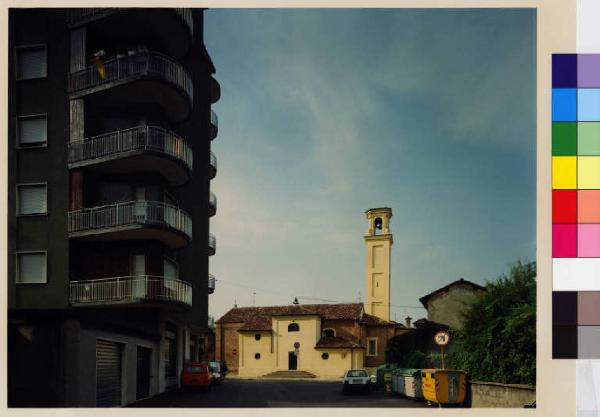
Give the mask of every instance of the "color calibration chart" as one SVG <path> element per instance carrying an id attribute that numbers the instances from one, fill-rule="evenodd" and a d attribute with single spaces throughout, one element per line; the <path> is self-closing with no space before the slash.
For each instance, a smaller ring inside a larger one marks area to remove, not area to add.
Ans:
<path id="1" fill-rule="evenodd" d="M 553 358 L 600 358 L 600 54 L 553 54 L 552 59 L 552 223 L 553 289 Z"/>

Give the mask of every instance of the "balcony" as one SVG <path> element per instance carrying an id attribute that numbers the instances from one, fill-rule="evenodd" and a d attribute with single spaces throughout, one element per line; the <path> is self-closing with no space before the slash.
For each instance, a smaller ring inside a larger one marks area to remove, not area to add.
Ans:
<path id="1" fill-rule="evenodd" d="M 72 306 L 98 306 L 102 305 L 147 304 L 154 306 L 166 303 L 177 304 L 186 308 L 192 306 L 192 287 L 189 283 L 179 280 L 165 277 L 144 275 L 142 276 L 132 276 L 80 281 L 71 281 L 69 285 L 69 301 Z"/>
<path id="2" fill-rule="evenodd" d="M 208 240 L 208 252 L 209 256 L 211 256 L 215 254 L 216 250 L 216 238 L 213 234 L 209 233 Z"/>
<path id="3" fill-rule="evenodd" d="M 209 82 L 210 103 L 213 104 L 217 102 L 220 98 L 221 94 L 221 89 L 220 85 L 217 80 L 213 77 L 211 75 Z"/>
<path id="4" fill-rule="evenodd" d="M 212 152 L 210 152 L 209 172 L 209 178 L 211 179 L 215 178 L 216 174 L 217 174 L 217 160 L 216 155 Z"/>
<path id="5" fill-rule="evenodd" d="M 122 39 L 151 39 L 160 44 L 166 54 L 177 57 L 182 57 L 189 52 L 193 41 L 194 25 L 191 9 L 181 8 L 77 8 L 68 10 L 67 19 L 68 25 L 72 28 L 79 26 L 86 25 L 87 30 L 105 44 L 112 45 L 118 44 Z"/>
<path id="6" fill-rule="evenodd" d="M 68 143 L 68 160 L 69 168 L 77 168 L 85 166 L 99 174 L 141 173 L 150 171 L 159 172 L 171 186 L 181 185 L 190 179 L 193 166 L 193 152 L 184 139 L 172 132 L 160 127 L 143 125 L 100 135 L 74 142 Z"/>
<path id="7" fill-rule="evenodd" d="M 212 140 L 217 137 L 218 131 L 218 117 L 216 113 L 212 110 L 211 109 L 210 124 L 210 139 Z"/>
<path id="8" fill-rule="evenodd" d="M 213 294 L 215 289 L 215 280 L 216 282 L 214 275 L 210 274 L 209 273 L 208 280 L 208 292 L 209 294 Z"/>
<path id="9" fill-rule="evenodd" d="M 160 202 L 140 200 L 83 209 L 68 213 L 68 232 L 70 238 L 90 240 L 159 240 L 169 247 L 175 249 L 181 248 L 189 244 L 192 238 L 192 221 L 189 215 L 177 207 Z"/>
<path id="10" fill-rule="evenodd" d="M 108 60 L 103 63 L 104 71 L 100 71 L 94 64 L 82 70 L 70 73 L 68 79 L 68 90 L 71 99 L 79 98 L 84 96 L 98 106 L 107 106 L 117 104 L 125 107 L 148 103 L 155 103 L 161 105 L 167 116 L 174 121 L 180 121 L 186 119 L 192 111 L 193 105 L 193 84 L 190 76 L 181 65 L 167 56 L 154 52 L 140 52 L 130 56 L 122 56 Z"/>
<path id="11" fill-rule="evenodd" d="M 217 199 L 216 195 L 212 192 L 210 192 L 209 199 L 209 208 L 208 213 L 210 217 L 214 216 L 216 214 L 217 206 Z"/>

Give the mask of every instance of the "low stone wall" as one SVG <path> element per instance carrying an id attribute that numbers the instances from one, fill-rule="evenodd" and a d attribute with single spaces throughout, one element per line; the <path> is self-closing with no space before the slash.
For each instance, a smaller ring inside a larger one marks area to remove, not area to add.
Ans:
<path id="1" fill-rule="evenodd" d="M 470 384 L 471 404 L 471 408 L 486 408 L 490 407 L 503 408 L 522 408 L 526 405 L 532 404 L 536 399 L 536 393 L 535 386 L 518 384 L 505 384 L 493 382 L 472 381 Z"/>

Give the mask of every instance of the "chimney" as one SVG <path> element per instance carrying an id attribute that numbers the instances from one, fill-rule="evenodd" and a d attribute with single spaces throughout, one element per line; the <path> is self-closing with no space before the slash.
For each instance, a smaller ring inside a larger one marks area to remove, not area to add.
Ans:
<path id="1" fill-rule="evenodd" d="M 405 324 L 408 329 L 409 327 L 410 329 L 411 325 L 412 318 L 409 316 L 408 315 L 405 319 Z"/>

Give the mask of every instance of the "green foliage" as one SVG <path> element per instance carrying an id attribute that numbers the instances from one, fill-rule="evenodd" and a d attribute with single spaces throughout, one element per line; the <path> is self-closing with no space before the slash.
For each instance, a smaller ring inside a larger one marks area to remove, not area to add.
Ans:
<path id="1" fill-rule="evenodd" d="M 452 353 L 448 354 L 448 363 L 451 367 L 468 371 L 471 379 L 511 383 L 535 384 L 536 366 L 536 266 L 534 262 L 522 264 L 520 261 L 510 267 L 509 273 L 500 277 L 496 282 L 486 284 L 487 291 L 476 297 L 464 313 L 464 329 L 454 332 Z"/>
<path id="2" fill-rule="evenodd" d="M 427 358 L 426 354 L 418 350 L 414 350 L 406 355 L 402 363 L 399 363 L 399 366 L 403 368 L 423 368 L 427 367 L 426 362 L 427 364 Z"/>

